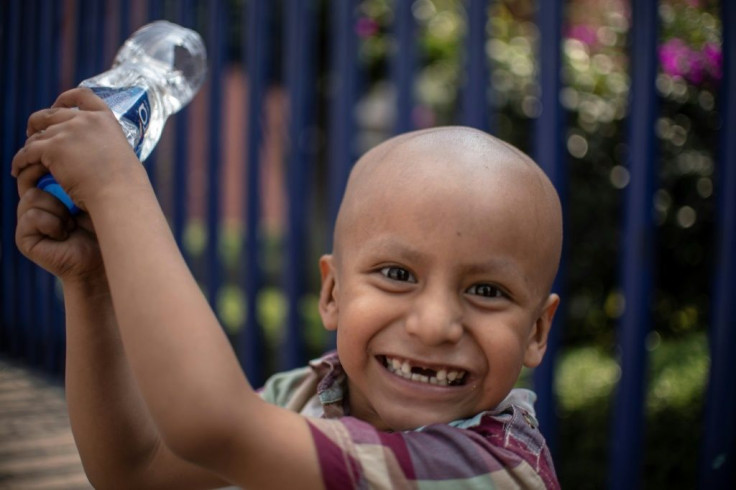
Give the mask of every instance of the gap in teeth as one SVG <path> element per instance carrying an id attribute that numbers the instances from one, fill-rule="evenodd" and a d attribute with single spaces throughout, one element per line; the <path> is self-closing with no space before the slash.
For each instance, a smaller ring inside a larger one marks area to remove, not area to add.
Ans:
<path id="1" fill-rule="evenodd" d="M 394 358 L 389 358 L 384 355 L 382 360 L 385 367 L 392 373 L 409 380 L 431 384 L 446 386 L 462 385 L 466 372 L 461 370 L 454 370 L 443 368 L 437 370 L 419 366 L 412 366 L 408 361 L 404 361 Z"/>

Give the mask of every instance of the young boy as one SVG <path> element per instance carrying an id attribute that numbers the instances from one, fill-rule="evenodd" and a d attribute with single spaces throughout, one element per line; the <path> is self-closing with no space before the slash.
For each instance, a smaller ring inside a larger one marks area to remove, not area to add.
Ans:
<path id="1" fill-rule="evenodd" d="M 310 367 L 272 377 L 259 396 L 248 383 L 225 335 L 180 255 L 146 175 L 105 104 L 85 88 L 63 93 L 52 107 L 29 117 L 27 142 L 12 161 L 20 196 L 16 239 L 21 252 L 62 280 L 67 316 L 67 396 L 73 432 L 89 478 L 99 488 L 208 488 L 235 484 L 247 488 L 558 488 L 552 461 L 533 417 L 533 393 L 512 389 L 522 367 L 540 364 L 559 297 L 549 292 L 559 263 L 562 230 L 560 206 L 555 190 L 539 168 L 526 156 L 499 140 L 469 128 L 449 127 L 413 132 L 389 140 L 364 155 L 353 169 L 336 223 L 333 254 L 321 258 L 320 312 L 326 328 L 337 332 L 337 352 L 312 363 Z M 53 197 L 33 187 L 38 178 L 50 171 L 84 213 L 75 218 Z"/>

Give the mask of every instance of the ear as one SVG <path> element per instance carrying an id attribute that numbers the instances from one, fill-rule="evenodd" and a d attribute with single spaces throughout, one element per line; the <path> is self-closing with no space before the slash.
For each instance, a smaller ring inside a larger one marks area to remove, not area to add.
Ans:
<path id="1" fill-rule="evenodd" d="M 541 363 L 546 350 L 549 333 L 551 328 L 555 313 L 559 305 L 560 299 L 557 294 L 550 294 L 542 308 L 541 312 L 534 325 L 527 340 L 527 344 L 524 359 L 524 366 L 531 368 L 537 367 Z"/>
<path id="2" fill-rule="evenodd" d="M 319 301 L 319 311 L 324 327 L 328 330 L 332 331 L 337 330 L 337 318 L 338 310 L 336 298 L 336 293 L 337 287 L 334 266 L 334 257 L 330 254 L 321 256 L 319 263 L 321 276 L 321 287 Z"/>

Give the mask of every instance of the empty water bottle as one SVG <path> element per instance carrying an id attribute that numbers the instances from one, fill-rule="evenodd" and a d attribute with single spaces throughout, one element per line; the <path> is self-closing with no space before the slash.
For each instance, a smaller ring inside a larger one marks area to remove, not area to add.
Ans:
<path id="1" fill-rule="evenodd" d="M 166 21 L 157 21 L 141 27 L 119 49 L 111 69 L 82 82 L 80 86 L 88 87 L 106 102 L 119 121 L 128 141 L 141 161 L 147 158 L 158 141 L 167 118 L 178 111 L 192 99 L 203 82 L 206 74 L 206 51 L 201 37 L 194 31 Z M 74 213 L 79 211 L 70 198 L 49 173 L 40 179 L 36 186 L 55 195 Z"/>

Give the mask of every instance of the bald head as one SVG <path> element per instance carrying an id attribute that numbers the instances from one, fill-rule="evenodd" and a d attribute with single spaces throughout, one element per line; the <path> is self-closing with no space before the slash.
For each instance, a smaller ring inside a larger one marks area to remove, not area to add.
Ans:
<path id="1" fill-rule="evenodd" d="M 540 280 L 550 288 L 558 267 L 562 240 L 562 220 L 560 202 L 554 187 L 542 170 L 526 155 L 514 147 L 484 132 L 465 127 L 440 127 L 406 133 L 387 140 L 369 151 L 358 160 L 351 173 L 335 226 L 334 255 L 339 256 L 348 237 L 360 230 L 369 228 L 382 220 L 382 214 L 398 212 L 386 205 L 397 197 L 415 192 L 418 199 L 440 198 L 449 204 L 449 197 L 467 197 L 464 213 L 475 218 L 478 227 L 493 226 L 485 218 L 503 212 L 512 214 L 525 233 L 519 233 L 520 246 L 534 248 L 535 255 L 539 255 Z M 479 206 L 479 202 L 494 199 L 493 208 Z M 440 224 L 444 216 L 439 212 L 435 220 Z"/>

